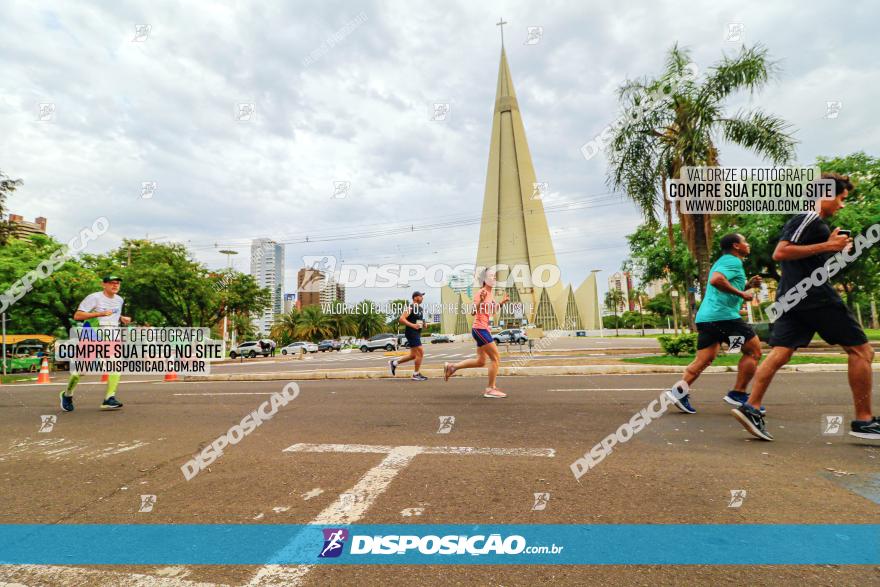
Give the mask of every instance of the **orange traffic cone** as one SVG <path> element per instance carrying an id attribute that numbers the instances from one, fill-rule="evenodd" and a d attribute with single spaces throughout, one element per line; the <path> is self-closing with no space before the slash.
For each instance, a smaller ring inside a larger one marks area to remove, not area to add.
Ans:
<path id="1" fill-rule="evenodd" d="M 43 358 L 40 371 L 37 379 L 37 383 L 44 384 L 51 383 L 49 371 L 48 359 L 44 356 Z"/>
<path id="2" fill-rule="evenodd" d="M 107 383 L 109 379 L 109 375 L 106 373 L 104 373 L 101 378 L 100 382 L 103 383 Z"/>
<path id="3" fill-rule="evenodd" d="M 178 381 L 178 376 L 176 372 L 169 372 L 165 374 L 164 380 L 165 382 L 169 382 Z"/>

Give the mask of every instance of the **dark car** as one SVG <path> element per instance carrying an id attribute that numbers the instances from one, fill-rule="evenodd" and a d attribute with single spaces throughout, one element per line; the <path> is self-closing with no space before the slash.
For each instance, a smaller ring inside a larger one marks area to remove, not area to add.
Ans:
<path id="1" fill-rule="evenodd" d="M 342 347 L 341 342 L 334 340 L 323 340 L 318 343 L 318 350 L 322 352 L 329 351 L 340 351 Z"/>
<path id="2" fill-rule="evenodd" d="M 451 343 L 453 339 L 449 336 L 443 335 L 437 335 L 432 337 L 430 341 L 432 344 L 441 343 Z"/>

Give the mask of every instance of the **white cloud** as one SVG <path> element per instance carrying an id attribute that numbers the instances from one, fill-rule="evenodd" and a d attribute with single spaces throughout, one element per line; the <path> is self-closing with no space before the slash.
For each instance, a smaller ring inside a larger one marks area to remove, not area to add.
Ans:
<path id="1" fill-rule="evenodd" d="M 48 216 L 50 232 L 64 241 L 99 214 L 111 218 L 112 230 L 96 247 L 113 248 L 124 237 L 161 236 L 190 243 L 199 258 L 215 267 L 226 263 L 213 245 L 244 247 L 255 236 L 297 241 L 307 235 L 362 231 L 364 225 L 427 223 L 438 217 L 480 217 L 499 53 L 497 15 L 505 14 L 507 51 L 538 177 L 564 202 L 606 191 L 604 157 L 585 162 L 577 150 L 615 117 L 617 85 L 627 78 L 661 71 L 665 51 L 676 41 L 690 49 L 702 69 L 738 47 L 724 39 L 728 22 L 742 22 L 745 43 L 763 42 L 782 67 L 780 78 L 755 97 L 737 96 L 730 108 L 757 106 L 786 117 L 798 131 L 800 161 L 880 148 L 871 97 L 878 94 L 877 8 L 865 1 L 833 9 L 796 3 L 716 2 L 710 8 L 669 1 L 634 7 L 572 3 L 565 5 L 379 2 L 354 6 L 344 2 L 183 5 L 167 2 L 79 4 L 14 3 L 4 12 L 4 84 L 0 92 L 0 168 L 26 183 L 9 202 L 10 209 L 27 217 Z M 631 203 L 610 195 L 616 205 L 549 214 L 564 277 L 578 284 L 589 269 L 617 270 L 625 255 L 625 237 L 641 220 Z M 286 289 L 291 292 L 299 259 L 304 254 L 339 253 L 350 262 L 472 262 L 479 228 L 472 225 L 378 238 L 289 245 Z M 367 19 L 307 67 L 303 60 L 363 11 Z M 448 122 L 429 121 L 429 104 L 449 100 L 453 106 Z M 752 155 L 722 144 L 723 163 L 754 164 Z M 56 121 L 36 122 L 36 103 L 55 103 Z M 235 121 L 237 103 L 257 104 L 253 122 Z M 524 46 L 527 25 L 545 27 L 540 43 Z M 844 102 L 839 119 L 823 119 L 827 99 Z M 347 198 L 330 200 L 334 181 L 351 181 Z M 156 196 L 146 201 L 139 197 L 142 181 L 158 181 Z M 149 39 L 134 43 L 135 24 L 151 24 Z M 242 254 L 237 268 L 247 268 Z"/>

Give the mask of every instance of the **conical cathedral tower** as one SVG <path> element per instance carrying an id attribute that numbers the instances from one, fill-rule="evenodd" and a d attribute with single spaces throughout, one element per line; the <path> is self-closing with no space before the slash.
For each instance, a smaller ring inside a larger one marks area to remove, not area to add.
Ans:
<path id="1" fill-rule="evenodd" d="M 505 50 L 502 46 L 497 83 L 484 196 L 482 218 L 476 261 L 477 267 L 508 266 L 511 270 L 498 269 L 498 281 L 508 281 L 507 292 L 513 301 L 522 301 L 524 311 L 518 315 L 503 310 L 497 325 L 508 327 L 532 324 L 548 330 L 598 328 L 595 274 L 588 277 L 575 292 L 560 280 L 550 284 L 531 282 L 535 271 L 543 265 L 558 267 L 542 200 L 543 191 L 540 187 L 533 165 Z M 462 321 L 444 310 L 442 321 L 443 332 L 462 335 L 464 327 Z M 442 303 L 461 306 L 469 302 L 462 292 L 444 286 L 441 296 Z M 505 293 L 502 288 L 497 288 L 499 297 Z"/>

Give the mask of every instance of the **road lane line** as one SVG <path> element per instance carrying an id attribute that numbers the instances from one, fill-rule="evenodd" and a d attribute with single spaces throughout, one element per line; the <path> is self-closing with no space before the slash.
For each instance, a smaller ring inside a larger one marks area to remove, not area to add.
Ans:
<path id="1" fill-rule="evenodd" d="M 368 509 L 388 487 L 393 480 L 418 454 L 441 454 L 555 457 L 555 449 L 458 447 L 398 446 L 354 444 L 319 444 L 297 443 L 283 450 L 283 452 L 354 453 L 378 453 L 387 455 L 380 463 L 368 471 L 357 483 L 321 512 L 308 524 L 332 526 L 353 524 L 363 517 Z M 251 587 L 298 586 L 315 565 L 289 565 L 269 564 L 260 568 L 248 584 Z M 274 557 L 289 559 L 298 551 L 314 553 L 316 546 L 313 542 L 305 542 L 301 533 Z"/>

